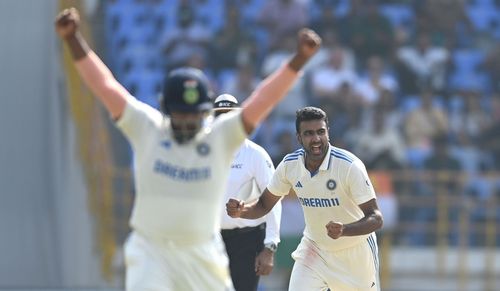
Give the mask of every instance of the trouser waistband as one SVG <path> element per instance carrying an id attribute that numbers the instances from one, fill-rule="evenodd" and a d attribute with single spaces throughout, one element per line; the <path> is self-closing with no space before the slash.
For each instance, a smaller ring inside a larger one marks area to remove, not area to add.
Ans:
<path id="1" fill-rule="evenodd" d="M 224 237 L 229 237 L 243 234 L 255 231 L 261 230 L 265 230 L 266 226 L 266 223 L 265 223 L 260 224 L 260 225 L 252 227 L 248 227 L 229 229 L 222 229 L 221 231 L 221 235 Z"/>

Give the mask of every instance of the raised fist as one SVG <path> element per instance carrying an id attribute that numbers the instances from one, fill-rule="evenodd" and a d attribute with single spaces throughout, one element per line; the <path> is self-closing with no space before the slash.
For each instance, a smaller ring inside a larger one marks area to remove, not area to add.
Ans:
<path id="1" fill-rule="evenodd" d="M 78 12 L 76 8 L 70 8 L 64 10 L 57 15 L 55 22 L 56 31 L 61 38 L 65 39 L 74 36 L 78 29 L 80 21 L 80 17 Z"/>
<path id="2" fill-rule="evenodd" d="M 312 30 L 310 29 L 304 28 L 299 31 L 298 36 L 298 41 L 297 54 L 303 57 L 308 59 L 315 54 L 318 50 L 322 42 L 321 37 Z"/>
<path id="3" fill-rule="evenodd" d="M 226 210 L 228 215 L 233 218 L 239 218 L 241 215 L 242 211 L 244 207 L 244 201 L 239 200 L 231 198 L 226 204 Z"/>

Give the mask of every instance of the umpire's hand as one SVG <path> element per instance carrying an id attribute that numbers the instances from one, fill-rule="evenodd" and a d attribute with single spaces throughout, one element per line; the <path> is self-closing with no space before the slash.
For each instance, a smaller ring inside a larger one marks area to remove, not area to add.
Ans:
<path id="1" fill-rule="evenodd" d="M 76 8 L 68 8 L 70 9 L 65 9 L 56 16 L 55 25 L 56 31 L 61 38 L 65 39 L 74 36 L 78 30 L 80 22 L 80 17 L 78 12 Z"/>
<path id="2" fill-rule="evenodd" d="M 269 275 L 272 271 L 274 266 L 274 253 L 270 250 L 266 248 L 264 248 L 257 256 L 255 262 L 255 271 L 257 276 L 265 275 Z"/>
<path id="3" fill-rule="evenodd" d="M 228 215 L 233 218 L 237 218 L 241 217 L 241 214 L 244 207 L 244 201 L 231 198 L 230 198 L 226 204 L 226 210 Z"/>

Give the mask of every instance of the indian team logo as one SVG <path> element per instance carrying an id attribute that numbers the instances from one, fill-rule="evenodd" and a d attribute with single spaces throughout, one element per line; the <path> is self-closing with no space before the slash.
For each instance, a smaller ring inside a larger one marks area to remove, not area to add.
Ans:
<path id="1" fill-rule="evenodd" d="M 336 184 L 335 180 L 331 179 L 327 181 L 326 186 L 329 190 L 334 190 L 336 188 Z"/>
<path id="2" fill-rule="evenodd" d="M 205 143 L 198 144 L 196 148 L 199 155 L 204 156 L 208 155 L 210 151 L 210 149 L 209 145 Z"/>
<path id="3" fill-rule="evenodd" d="M 184 87 L 183 100 L 188 104 L 195 104 L 199 99 L 199 94 L 197 89 L 198 83 L 196 80 L 188 80 L 184 82 Z"/>

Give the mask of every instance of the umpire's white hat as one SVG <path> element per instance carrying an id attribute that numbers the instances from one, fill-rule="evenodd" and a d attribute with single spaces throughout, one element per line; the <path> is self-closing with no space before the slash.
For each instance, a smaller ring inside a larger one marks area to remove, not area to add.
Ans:
<path id="1" fill-rule="evenodd" d="M 220 111 L 224 110 L 225 111 L 230 110 L 234 108 L 238 108 L 239 106 L 238 100 L 232 95 L 228 94 L 221 94 L 215 99 L 213 107 L 214 111 Z"/>

